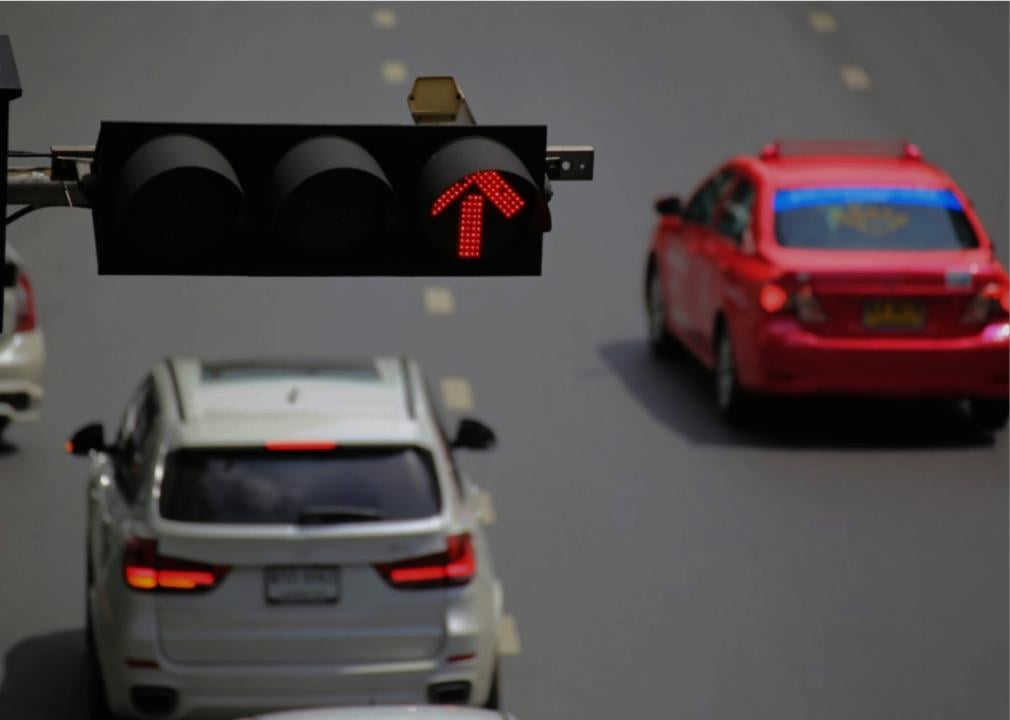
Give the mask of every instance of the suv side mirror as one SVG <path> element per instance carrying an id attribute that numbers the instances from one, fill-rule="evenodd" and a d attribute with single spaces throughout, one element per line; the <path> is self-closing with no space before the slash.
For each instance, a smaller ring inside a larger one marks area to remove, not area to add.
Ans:
<path id="1" fill-rule="evenodd" d="M 491 428 L 479 421 L 465 417 L 459 423 L 455 439 L 451 442 L 452 448 L 462 448 L 478 450 L 488 449 L 494 446 L 497 438 Z"/>
<path id="2" fill-rule="evenodd" d="M 104 438 L 104 430 L 102 424 L 96 422 L 83 426 L 74 433 L 64 446 L 67 452 L 74 455 L 85 456 L 93 452 L 108 452 L 110 448 L 106 444 Z"/>
<path id="3" fill-rule="evenodd" d="M 655 203 L 655 209 L 660 215 L 666 217 L 683 215 L 683 208 L 679 196 L 666 196 L 658 199 Z"/>

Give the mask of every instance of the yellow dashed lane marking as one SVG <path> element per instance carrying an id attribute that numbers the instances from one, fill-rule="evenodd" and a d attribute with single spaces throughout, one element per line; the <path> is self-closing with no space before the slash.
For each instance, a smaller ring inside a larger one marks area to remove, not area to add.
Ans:
<path id="1" fill-rule="evenodd" d="M 499 628 L 498 641 L 498 651 L 501 656 L 515 656 L 521 654 L 521 645 L 516 621 L 514 617 L 510 615 L 504 615 Z"/>
<path id="2" fill-rule="evenodd" d="M 373 26 L 379 29 L 391 29 L 397 26 L 397 16 L 395 10 L 388 8 L 376 8 L 371 14 Z"/>
<path id="3" fill-rule="evenodd" d="M 423 295 L 425 310 L 430 314 L 435 315 L 449 315 L 454 313 L 455 309 L 454 297 L 452 292 L 448 288 L 438 287 L 425 287 Z"/>
<path id="4" fill-rule="evenodd" d="M 490 525 L 494 524 L 496 517 L 491 496 L 488 492 L 481 492 L 478 501 L 478 512 L 481 522 L 486 525 Z"/>
<path id="5" fill-rule="evenodd" d="M 407 66 L 404 62 L 395 60 L 387 60 L 382 63 L 381 68 L 382 79 L 389 84 L 402 84 L 407 80 L 408 74 Z"/>
<path id="6" fill-rule="evenodd" d="M 444 407 L 448 410 L 458 412 L 470 411 L 474 405 L 473 393 L 469 381 L 462 377 L 447 377 L 441 380 L 441 387 Z"/>
<path id="7" fill-rule="evenodd" d="M 834 16 L 830 12 L 819 10 L 815 10 L 808 13 L 808 20 L 813 30 L 819 33 L 834 33 L 837 29 L 837 22 Z"/>
<path id="8" fill-rule="evenodd" d="M 850 90 L 857 91 L 863 91 L 868 90 L 871 86 L 871 80 L 865 69 L 861 66 L 857 65 L 845 65 L 840 68 L 841 79 L 844 86 Z"/>

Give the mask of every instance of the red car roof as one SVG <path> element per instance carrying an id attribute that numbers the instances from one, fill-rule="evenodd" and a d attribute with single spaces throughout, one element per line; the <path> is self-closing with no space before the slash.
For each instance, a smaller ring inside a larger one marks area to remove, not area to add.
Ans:
<path id="1" fill-rule="evenodd" d="M 776 188 L 794 188 L 824 186 L 888 186 L 942 188 L 956 186 L 947 174 L 925 161 L 891 157 L 867 156 L 824 156 L 800 156 L 765 159 L 749 157 L 739 159 Z"/>

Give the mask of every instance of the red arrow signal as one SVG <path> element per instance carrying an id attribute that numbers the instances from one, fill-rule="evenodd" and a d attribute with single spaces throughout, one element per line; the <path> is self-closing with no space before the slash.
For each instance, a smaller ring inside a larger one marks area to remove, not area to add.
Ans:
<path id="1" fill-rule="evenodd" d="M 458 199 L 466 194 L 461 203 L 458 230 L 457 256 L 462 259 L 475 259 L 481 257 L 481 251 L 483 228 L 483 210 L 485 198 L 489 200 L 505 218 L 511 219 L 523 208 L 525 202 L 520 195 L 496 170 L 485 170 L 468 175 L 445 190 L 434 202 L 431 209 L 431 217 L 437 217 Z"/>

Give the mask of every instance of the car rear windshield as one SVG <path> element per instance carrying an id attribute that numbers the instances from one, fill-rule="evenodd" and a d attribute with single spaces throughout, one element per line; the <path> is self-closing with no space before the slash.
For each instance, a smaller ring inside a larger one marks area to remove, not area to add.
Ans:
<path id="1" fill-rule="evenodd" d="M 322 524 L 379 520 L 404 520 L 434 516 L 440 511 L 440 496 L 430 454 L 414 447 L 384 447 L 380 448 L 343 448 L 333 451 L 208 450 L 187 449 L 175 451 L 168 457 L 161 488 L 160 513 L 165 519 L 201 523 L 276 524 Z"/>
<path id="2" fill-rule="evenodd" d="M 909 188 L 817 188 L 778 191 L 775 195 L 775 224 L 778 243 L 785 247 L 848 250 L 954 250 L 978 247 L 978 240 L 967 219 L 956 195 L 949 190 Z"/>

